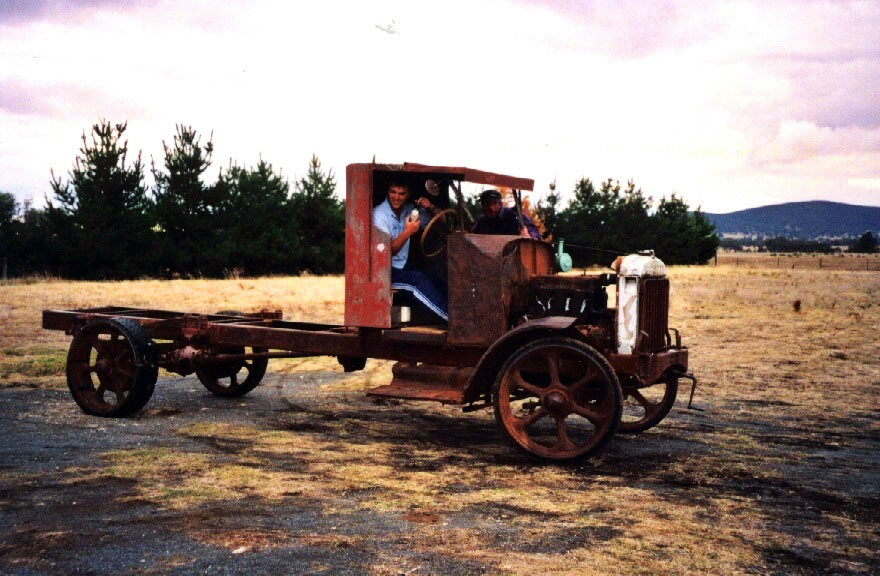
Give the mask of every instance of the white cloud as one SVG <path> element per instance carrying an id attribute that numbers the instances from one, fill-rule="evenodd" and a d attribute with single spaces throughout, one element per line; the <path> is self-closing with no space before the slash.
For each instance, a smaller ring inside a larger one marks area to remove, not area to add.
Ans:
<path id="1" fill-rule="evenodd" d="M 855 188 L 863 188 L 875 190 L 880 192 L 880 177 L 861 177 L 859 178 L 850 178 L 847 182 L 848 186 Z"/>
<path id="2" fill-rule="evenodd" d="M 303 172 L 313 151 L 343 180 L 344 165 L 371 159 L 463 165 L 535 178 L 539 192 L 556 176 L 560 190 L 567 193 L 579 177 L 633 179 L 654 197 L 674 192 L 712 212 L 800 198 L 856 198 L 879 205 L 876 189 L 849 184 L 852 179 L 875 177 L 880 153 L 876 96 L 880 91 L 880 7 L 869 2 L 738 3 L 482 2 L 411 3 L 405 2 L 303 4 L 262 1 L 245 4 L 168 0 L 156 3 L 85 2 L 85 11 L 33 11 L 0 19 L 0 189 L 39 198 L 47 188 L 49 168 L 64 173 L 77 153 L 79 134 L 100 118 L 129 121 L 130 147 L 159 160 L 162 140 L 171 140 L 176 122 L 214 133 L 216 170 L 232 159 L 251 165 L 260 155 L 290 176 Z M 375 27 L 396 21 L 399 34 L 388 35 Z"/>
<path id="3" fill-rule="evenodd" d="M 784 121 L 775 137 L 770 142 L 754 151 L 753 160 L 756 166 L 782 170 L 783 165 L 808 162 L 830 156 L 847 156 L 856 157 L 860 155 L 874 153 L 880 157 L 880 128 L 869 129 L 856 127 L 832 128 L 805 121 Z"/>

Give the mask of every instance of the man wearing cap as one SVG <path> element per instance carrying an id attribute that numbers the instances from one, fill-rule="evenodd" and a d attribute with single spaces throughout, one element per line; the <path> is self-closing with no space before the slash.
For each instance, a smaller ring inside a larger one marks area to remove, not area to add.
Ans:
<path id="1" fill-rule="evenodd" d="M 516 211 L 503 206 L 501 194 L 498 190 L 490 189 L 482 192 L 480 198 L 482 209 L 482 214 L 477 220 L 471 233 L 480 234 L 507 235 L 516 235 L 526 238 L 541 239 L 540 233 L 534 223 L 526 214 L 522 215 L 523 226 L 521 227 Z"/>

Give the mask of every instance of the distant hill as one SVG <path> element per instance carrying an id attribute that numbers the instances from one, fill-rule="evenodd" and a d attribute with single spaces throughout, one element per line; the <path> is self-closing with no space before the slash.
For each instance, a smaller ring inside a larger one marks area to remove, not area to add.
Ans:
<path id="1" fill-rule="evenodd" d="M 826 239 L 852 237 L 857 237 L 869 230 L 876 236 L 880 235 L 880 207 L 860 206 L 828 201 L 808 201 L 765 206 L 723 214 L 705 213 L 715 224 L 720 236 L 748 236 L 767 237 L 782 236 L 801 239 Z"/>

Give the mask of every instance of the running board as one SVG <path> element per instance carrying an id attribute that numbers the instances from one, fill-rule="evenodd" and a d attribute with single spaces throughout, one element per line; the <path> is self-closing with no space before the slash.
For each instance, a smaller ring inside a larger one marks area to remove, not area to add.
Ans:
<path id="1" fill-rule="evenodd" d="M 392 368 L 393 377 L 391 383 L 368 390 L 366 395 L 411 400 L 419 400 L 436 401 L 446 404 L 463 404 L 466 387 L 470 376 L 473 371 L 472 367 L 460 368 L 405 362 L 396 362 Z"/>

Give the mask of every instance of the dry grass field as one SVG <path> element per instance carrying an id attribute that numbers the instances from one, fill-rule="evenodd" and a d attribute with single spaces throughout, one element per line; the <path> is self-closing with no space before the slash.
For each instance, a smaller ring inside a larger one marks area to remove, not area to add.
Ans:
<path id="1" fill-rule="evenodd" d="M 20 281 L 0 284 L 0 436 L 6 443 L 0 454 L 0 573 L 300 573 L 435 574 L 877 574 L 880 563 L 880 272 L 720 267 L 673 267 L 671 325 L 680 329 L 691 352 L 691 368 L 701 380 L 694 403 L 705 411 L 686 410 L 687 386 L 666 421 L 640 436 L 616 438 L 602 457 L 572 467 L 536 463 L 503 443 L 490 414 L 423 403 L 375 402 L 362 389 L 390 378 L 390 363 L 370 360 L 365 371 L 344 375 L 333 359 L 271 361 L 265 382 L 247 397 L 228 401 L 212 397 L 196 380 L 161 373 L 155 396 L 142 412 L 128 420 L 101 420 L 83 415 L 63 388 L 67 336 L 40 330 L 40 310 L 115 304 L 192 311 L 282 309 L 286 318 L 341 323 L 344 281 L 338 277 L 112 282 Z"/>
<path id="2" fill-rule="evenodd" d="M 720 251 L 712 264 L 737 268 L 786 269 L 811 269 L 857 271 L 880 271 L 880 254 L 851 254 L 847 253 L 835 254 L 789 253 L 765 253 Z"/>

